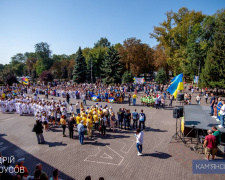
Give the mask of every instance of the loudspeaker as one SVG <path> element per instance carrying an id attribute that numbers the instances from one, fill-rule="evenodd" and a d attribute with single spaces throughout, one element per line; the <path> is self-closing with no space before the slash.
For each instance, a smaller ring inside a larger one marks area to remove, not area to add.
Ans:
<path id="1" fill-rule="evenodd" d="M 179 116 L 182 117 L 183 117 L 183 107 L 181 106 L 178 107 L 179 111 Z"/>
<path id="2" fill-rule="evenodd" d="M 180 118 L 180 115 L 179 108 L 175 108 L 177 107 L 173 108 L 173 118 Z"/>
<path id="3" fill-rule="evenodd" d="M 177 95 L 177 100 L 179 101 L 183 101 L 184 99 L 184 94 L 182 93 L 178 94 Z"/>

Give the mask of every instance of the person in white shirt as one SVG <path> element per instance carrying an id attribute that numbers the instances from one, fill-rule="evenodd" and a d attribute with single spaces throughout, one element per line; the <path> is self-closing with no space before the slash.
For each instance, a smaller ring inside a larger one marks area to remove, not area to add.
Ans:
<path id="1" fill-rule="evenodd" d="M 142 130 L 141 132 L 139 128 L 137 128 L 135 136 L 136 138 L 136 145 L 138 152 L 138 154 L 136 155 L 141 156 L 142 154 L 142 150 L 143 140 L 144 134 Z"/>
<path id="2" fill-rule="evenodd" d="M 80 106 L 79 101 L 78 101 L 75 106 L 76 112 L 78 115 L 80 112 Z"/>
<path id="3" fill-rule="evenodd" d="M 72 105 L 72 102 L 69 107 L 69 110 L 70 116 L 73 112 L 74 114 L 74 109 Z"/>
<path id="4" fill-rule="evenodd" d="M 218 125 L 219 128 L 224 128 L 224 123 L 225 109 L 225 102 L 223 99 L 222 104 L 223 104 L 221 108 L 220 109 L 220 117 L 221 125 Z"/>
<path id="5" fill-rule="evenodd" d="M 198 105 L 200 105 L 201 99 L 200 94 L 196 97 L 196 101 Z"/>

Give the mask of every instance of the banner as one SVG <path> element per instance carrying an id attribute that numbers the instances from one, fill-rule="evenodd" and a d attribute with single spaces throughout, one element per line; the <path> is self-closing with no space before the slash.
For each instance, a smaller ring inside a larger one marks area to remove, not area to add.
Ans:
<path id="1" fill-rule="evenodd" d="M 91 100 L 95 102 L 99 102 L 100 101 L 100 97 L 96 95 L 91 95 Z"/>
<path id="2" fill-rule="evenodd" d="M 185 120 L 184 122 L 184 117 L 181 117 L 181 131 L 184 135 L 184 124 Z"/>
<path id="3" fill-rule="evenodd" d="M 194 83 L 197 84 L 198 84 L 199 78 L 199 76 L 194 76 Z"/>
<path id="4" fill-rule="evenodd" d="M 144 77 L 142 78 L 138 78 L 134 77 L 134 79 L 133 79 L 135 84 L 144 84 L 145 82 L 145 78 Z"/>
<path id="5" fill-rule="evenodd" d="M 111 97 L 108 99 L 108 102 L 113 103 L 115 102 L 115 98 Z"/>

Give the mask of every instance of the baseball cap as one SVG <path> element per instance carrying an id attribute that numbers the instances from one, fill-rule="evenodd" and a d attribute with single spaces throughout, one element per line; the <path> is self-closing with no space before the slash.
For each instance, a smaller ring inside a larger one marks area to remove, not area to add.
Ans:
<path id="1" fill-rule="evenodd" d="M 24 162 L 25 158 L 21 158 L 17 160 L 17 164 L 21 164 L 23 160 Z"/>

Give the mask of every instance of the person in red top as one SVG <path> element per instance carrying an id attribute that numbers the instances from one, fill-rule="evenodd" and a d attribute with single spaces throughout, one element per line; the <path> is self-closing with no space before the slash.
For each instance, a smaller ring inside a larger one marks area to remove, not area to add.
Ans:
<path id="1" fill-rule="evenodd" d="M 25 158 L 21 158 L 17 160 L 17 165 L 15 167 L 15 172 L 22 177 L 27 177 L 29 173 L 26 167 L 24 166 L 23 166 Z"/>
<path id="2" fill-rule="evenodd" d="M 210 153 L 212 156 L 212 160 L 214 160 L 216 151 L 216 137 L 212 134 L 212 130 L 208 130 L 207 132 L 208 134 L 205 138 L 204 144 L 203 146 L 205 149 L 205 153 L 207 157 L 208 161 L 210 157 Z"/>

